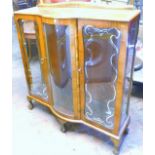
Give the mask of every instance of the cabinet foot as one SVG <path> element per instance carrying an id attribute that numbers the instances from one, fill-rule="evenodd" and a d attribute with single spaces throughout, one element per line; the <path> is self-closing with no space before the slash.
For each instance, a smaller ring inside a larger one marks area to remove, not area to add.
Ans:
<path id="1" fill-rule="evenodd" d="M 33 108 L 34 107 L 31 99 L 28 99 L 29 104 L 28 107 L 29 110 L 32 110 Z"/>
<path id="2" fill-rule="evenodd" d="M 119 151 L 118 150 L 114 148 L 113 153 L 115 155 L 119 155 Z"/>
<path id="3" fill-rule="evenodd" d="M 119 150 L 120 140 L 117 140 L 113 138 L 111 138 L 112 142 L 113 142 L 114 146 L 113 154 L 116 155 L 120 154 L 119 153 Z"/>
<path id="4" fill-rule="evenodd" d="M 66 123 L 65 123 L 61 125 L 61 129 L 60 130 L 64 133 L 68 132 L 67 131 L 67 127 Z"/>
<path id="5" fill-rule="evenodd" d="M 124 132 L 124 135 L 127 135 L 129 132 L 129 128 L 126 128 Z"/>
<path id="6" fill-rule="evenodd" d="M 32 103 L 29 103 L 28 108 L 30 110 L 32 110 L 34 106 L 33 105 Z"/>

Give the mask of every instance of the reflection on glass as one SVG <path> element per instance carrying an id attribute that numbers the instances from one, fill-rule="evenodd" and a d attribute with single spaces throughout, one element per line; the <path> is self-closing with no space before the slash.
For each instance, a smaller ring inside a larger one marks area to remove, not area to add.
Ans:
<path id="1" fill-rule="evenodd" d="M 53 96 L 54 108 L 58 111 L 64 114 L 69 115 L 73 115 L 73 107 L 72 90 L 72 86 L 71 67 L 70 48 L 69 28 L 68 26 L 58 25 L 51 25 L 45 24 L 44 29 L 45 27 L 46 39 L 46 44 L 50 68 L 51 88 L 52 86 Z"/>
<path id="2" fill-rule="evenodd" d="M 132 23 L 130 26 L 130 28 L 128 40 L 127 56 L 126 63 L 125 75 L 124 86 L 124 90 L 122 106 L 122 112 L 121 123 L 122 125 L 125 120 L 127 116 L 127 110 L 130 94 L 130 89 L 132 82 L 132 66 L 134 59 L 135 50 L 135 46 L 137 41 L 137 35 L 139 22 L 137 19 L 137 21 Z"/>
<path id="3" fill-rule="evenodd" d="M 29 88 L 32 95 L 38 96 L 46 100 L 48 99 L 48 97 L 45 84 L 42 75 L 40 61 L 39 49 L 37 37 L 37 34 L 35 30 L 35 23 L 32 21 L 24 20 L 20 20 L 20 27 L 22 31 L 21 32 L 23 35 L 24 45 L 26 50 L 26 54 L 28 58 L 28 70 L 29 84 Z"/>
<path id="4" fill-rule="evenodd" d="M 121 34 L 119 30 L 115 28 L 98 28 L 91 26 L 84 26 L 83 29 L 84 42 L 85 52 L 85 89 L 86 101 L 85 114 L 86 118 L 90 120 L 100 124 L 107 128 L 112 129 L 114 124 L 114 107 L 116 96 L 116 90 L 115 86 L 117 78 L 117 74 L 118 70 L 117 70 L 120 41 L 120 38 Z"/>

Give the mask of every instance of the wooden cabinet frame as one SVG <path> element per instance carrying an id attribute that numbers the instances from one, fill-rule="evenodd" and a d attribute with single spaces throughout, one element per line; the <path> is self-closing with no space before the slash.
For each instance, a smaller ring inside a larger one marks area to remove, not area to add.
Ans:
<path id="1" fill-rule="evenodd" d="M 104 17 L 100 16 L 97 18 L 93 17 L 93 19 L 83 19 L 79 17 L 71 18 L 59 18 L 59 15 L 55 14 L 56 18 L 49 17 L 49 13 L 45 13 L 43 8 L 42 12 L 35 12 L 36 10 L 30 14 L 24 13 L 16 13 L 14 18 L 15 20 L 21 52 L 28 89 L 28 94 L 29 93 L 27 97 L 29 101 L 34 100 L 39 103 L 49 108 L 54 115 L 64 123 L 68 122 L 81 123 L 86 125 L 109 136 L 113 142 L 115 147 L 114 153 L 118 153 L 118 149 L 120 144 L 121 139 L 128 126 L 130 120 L 128 112 L 129 106 L 127 102 L 127 107 L 126 112 L 127 116 L 123 124 L 121 124 L 121 119 L 123 95 L 125 72 L 127 60 L 127 56 L 126 52 L 128 47 L 128 36 L 130 29 L 130 24 L 135 21 L 139 20 L 139 12 L 136 12 L 123 21 L 123 17 L 121 16 L 116 20 L 107 20 L 108 16 L 104 19 L 99 20 L 98 18 L 102 18 Z M 120 30 L 121 34 L 120 49 L 118 59 L 118 74 L 116 84 L 116 90 L 117 96 L 115 101 L 114 124 L 114 129 L 109 129 L 101 125 L 87 119 L 84 114 L 85 108 L 85 81 L 84 58 L 84 49 L 83 36 L 82 29 L 84 25 L 91 25 L 95 27 L 102 28 L 109 28 L 114 27 Z M 73 107 L 74 116 L 69 116 L 54 109 L 53 93 L 52 90 L 50 78 L 49 62 L 48 57 L 46 46 L 46 38 L 44 28 L 44 24 L 55 25 L 62 25 L 69 26 L 70 30 L 70 45 L 72 80 Z M 31 94 L 30 89 L 29 65 L 26 50 L 23 44 L 24 39 L 22 30 L 19 23 L 19 20 L 31 20 L 37 24 L 36 31 L 37 38 L 38 38 L 40 59 L 41 63 L 41 70 L 44 81 L 47 88 L 48 102 L 39 97 Z M 135 52 L 134 53 L 132 63 L 131 79 L 132 79 L 133 66 L 134 62 Z M 129 89 L 128 102 L 131 90 L 132 81 L 131 80 Z M 115 17 L 109 16 L 111 18 Z"/>

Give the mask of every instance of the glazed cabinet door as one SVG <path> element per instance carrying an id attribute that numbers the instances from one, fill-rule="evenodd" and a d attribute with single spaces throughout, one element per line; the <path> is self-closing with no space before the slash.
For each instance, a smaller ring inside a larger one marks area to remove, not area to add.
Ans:
<path id="1" fill-rule="evenodd" d="M 125 52 L 126 48 L 126 44 L 125 42 L 127 34 L 127 26 L 114 22 L 105 21 L 79 20 L 78 23 L 78 29 L 79 51 L 79 60 L 81 69 L 80 80 L 80 86 L 81 108 L 81 116 L 83 120 L 100 128 L 105 129 L 116 134 L 118 133 L 120 118 L 122 98 L 122 91 L 124 74 L 125 60 L 126 56 Z"/>
<path id="2" fill-rule="evenodd" d="M 78 98 L 78 88 L 77 75 L 78 77 L 77 68 L 77 58 L 76 27 L 76 21 L 74 20 L 51 19 L 45 19 L 44 18 L 43 23 L 45 38 L 46 49 L 48 57 L 49 73 L 50 84 L 52 99 L 51 99 L 53 109 L 57 112 L 56 113 L 65 117 L 72 118 L 78 118 Z"/>
<path id="3" fill-rule="evenodd" d="M 138 16 L 129 23 L 128 38 L 127 54 L 126 59 L 125 72 L 123 94 L 123 103 L 121 113 L 122 111 L 121 118 L 121 126 L 122 126 L 129 114 L 129 105 L 130 97 L 132 86 L 132 78 L 134 67 L 134 61 L 136 52 L 135 48 L 136 48 L 137 39 L 139 24 L 139 16 Z"/>
<path id="4" fill-rule="evenodd" d="M 19 16 L 15 16 L 15 20 L 17 28 L 18 34 L 21 50 L 22 58 L 24 66 L 27 83 L 29 92 L 29 96 L 30 96 L 35 99 L 36 98 L 43 100 L 44 102 L 48 102 L 47 87 L 46 88 L 47 85 L 45 81 L 45 77 L 43 71 L 43 58 L 44 60 L 43 54 L 40 47 L 41 47 L 40 41 L 39 38 L 39 22 L 42 21 L 38 18 L 32 17 Z"/>

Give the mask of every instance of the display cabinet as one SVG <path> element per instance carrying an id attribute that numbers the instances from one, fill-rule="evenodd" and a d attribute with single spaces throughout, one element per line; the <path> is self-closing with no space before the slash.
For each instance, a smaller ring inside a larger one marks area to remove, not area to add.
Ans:
<path id="1" fill-rule="evenodd" d="M 119 148 L 122 137 L 127 131 L 129 123 L 129 104 L 132 81 L 132 76 L 135 53 L 135 46 L 137 37 L 139 22 L 139 11 L 134 9 L 130 6 L 118 7 L 110 5 L 101 5 L 78 2 L 68 2 L 59 4 L 39 5 L 36 7 L 15 12 L 14 16 L 17 29 L 18 35 L 28 88 L 29 109 L 33 109 L 33 100 L 49 108 L 56 118 L 60 120 L 62 124 L 61 129 L 64 132 L 69 129 L 67 123 L 82 123 L 109 136 L 114 144 L 114 154 L 118 153 Z"/>

